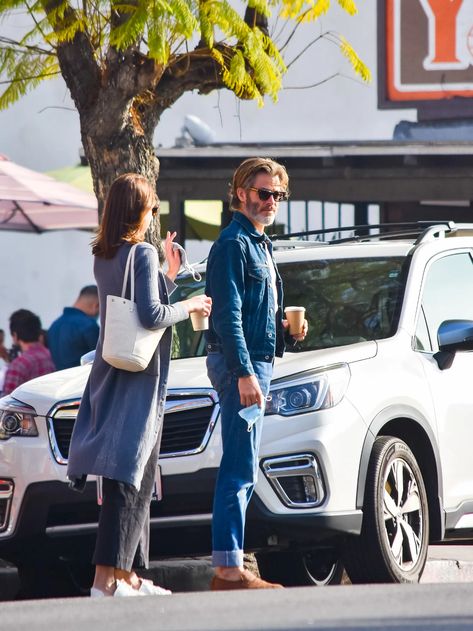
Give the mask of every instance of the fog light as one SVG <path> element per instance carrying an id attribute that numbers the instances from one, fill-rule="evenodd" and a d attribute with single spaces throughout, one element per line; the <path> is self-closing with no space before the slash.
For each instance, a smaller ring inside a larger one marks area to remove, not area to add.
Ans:
<path id="1" fill-rule="evenodd" d="M 305 493 L 306 501 L 309 502 L 317 502 L 319 498 L 318 497 L 317 490 L 314 477 L 312 476 L 303 476 L 303 484 Z"/>
<path id="2" fill-rule="evenodd" d="M 320 505 L 324 500 L 326 494 L 321 472 L 316 457 L 312 454 L 296 454 L 275 458 L 269 458 L 263 461 L 261 466 L 265 475 L 275 491 L 284 504 L 290 508 L 312 508 Z"/>

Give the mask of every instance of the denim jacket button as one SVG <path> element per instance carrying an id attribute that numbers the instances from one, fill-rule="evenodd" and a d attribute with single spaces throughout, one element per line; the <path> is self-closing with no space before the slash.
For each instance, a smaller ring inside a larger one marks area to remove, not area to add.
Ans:
<path id="1" fill-rule="evenodd" d="M 270 331 L 268 334 L 269 339 L 270 338 L 274 337 L 273 336 L 273 335 Z"/>
<path id="2" fill-rule="evenodd" d="M 270 359 L 268 355 L 266 355 L 265 358 L 267 360 L 269 360 Z"/>

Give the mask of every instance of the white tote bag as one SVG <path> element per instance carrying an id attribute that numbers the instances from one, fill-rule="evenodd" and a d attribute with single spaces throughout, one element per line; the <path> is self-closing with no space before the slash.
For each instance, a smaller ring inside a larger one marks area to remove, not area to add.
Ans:
<path id="1" fill-rule="evenodd" d="M 166 328 L 152 330 L 144 328 L 140 322 L 137 311 L 137 306 L 134 300 L 135 287 L 134 262 L 137 243 L 130 250 L 127 260 L 125 269 L 121 296 L 108 295 L 107 300 L 102 355 L 104 360 L 112 366 L 116 368 L 133 372 L 144 370 L 148 365 Z M 130 276 L 130 300 L 124 298 L 125 294 L 128 276 Z"/>

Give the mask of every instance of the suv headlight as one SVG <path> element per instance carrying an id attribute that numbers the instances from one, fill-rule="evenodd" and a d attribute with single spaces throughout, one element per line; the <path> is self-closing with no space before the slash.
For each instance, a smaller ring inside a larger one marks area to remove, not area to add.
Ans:
<path id="1" fill-rule="evenodd" d="M 34 419 L 36 412 L 32 407 L 20 402 L 12 397 L 7 397 L 0 399 L 0 440 L 7 440 L 13 437 L 38 436 L 38 430 Z"/>
<path id="2" fill-rule="evenodd" d="M 290 416 L 302 413 L 334 407 L 342 400 L 348 386 L 350 377 L 350 371 L 347 364 L 340 364 L 321 371 L 303 373 L 299 376 L 295 375 L 290 378 L 273 384 L 269 393 L 271 400 L 267 401 L 265 415 L 278 414 L 284 416 Z"/>

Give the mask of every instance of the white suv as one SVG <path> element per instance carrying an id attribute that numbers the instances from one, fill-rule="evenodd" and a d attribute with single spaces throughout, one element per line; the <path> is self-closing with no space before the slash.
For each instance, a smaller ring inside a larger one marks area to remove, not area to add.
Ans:
<path id="1" fill-rule="evenodd" d="M 409 228 L 410 235 L 391 233 L 333 241 L 282 240 L 275 243 L 275 255 L 285 285 L 285 304 L 305 304 L 310 327 L 308 338 L 276 362 L 260 452 L 260 475 L 248 515 L 246 547 L 257 552 L 262 575 L 289 584 L 338 582 L 344 565 L 352 582 L 416 582 L 422 574 L 429 542 L 470 535 L 473 527 L 473 468 L 470 461 L 473 436 L 473 354 L 467 351 L 473 348 L 473 225 L 444 224 Z M 97 518 L 95 481 L 90 481 L 82 496 L 67 488 L 66 467 L 70 436 L 90 364 L 31 380 L 0 401 L 0 555 L 26 569 L 38 558 L 89 559 Z M 163 499 L 152 505 L 152 552 L 156 555 L 208 554 L 213 488 L 221 453 L 218 399 L 206 376 L 203 342 L 186 321 L 176 326 L 176 358 L 171 365 L 160 464 L 163 477 Z M 182 276 L 177 300 L 204 289 L 189 277 Z"/>

